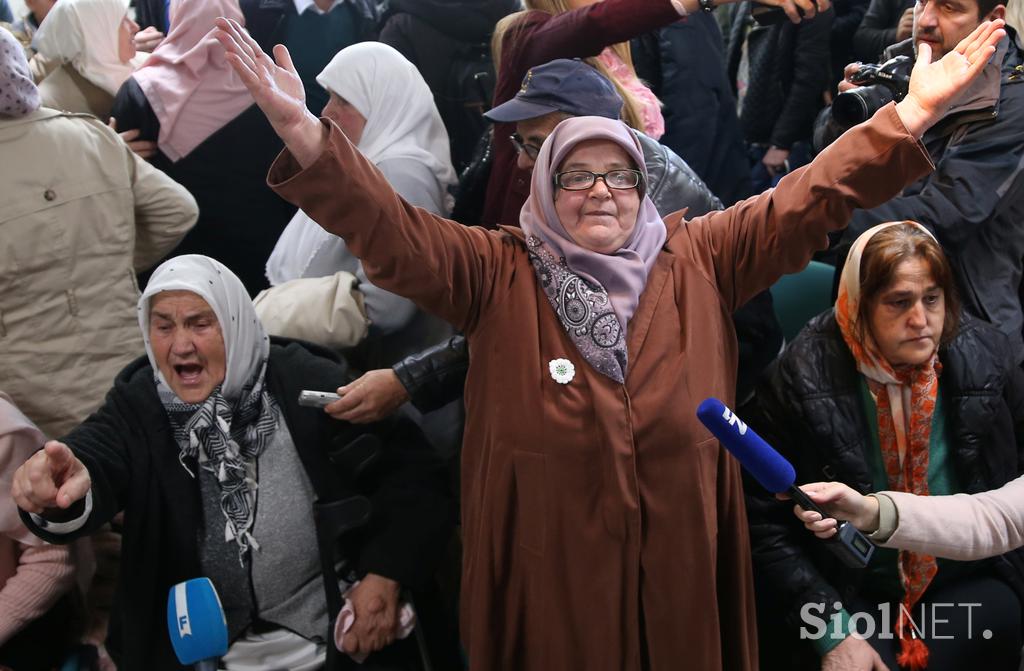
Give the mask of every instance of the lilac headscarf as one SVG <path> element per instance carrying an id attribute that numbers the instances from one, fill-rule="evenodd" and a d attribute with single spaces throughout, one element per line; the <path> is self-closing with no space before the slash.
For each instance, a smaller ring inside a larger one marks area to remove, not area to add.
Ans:
<path id="1" fill-rule="evenodd" d="M 40 96 L 31 76 L 23 48 L 17 40 L 7 30 L 0 28 L 0 118 L 21 118 L 40 108 Z"/>
<path id="2" fill-rule="evenodd" d="M 643 174 L 646 184 L 647 172 L 642 151 L 633 132 L 622 122 L 601 117 L 575 117 L 561 122 L 544 143 L 536 161 L 532 176 L 531 192 L 521 212 L 520 225 L 526 234 L 537 238 L 556 258 L 564 257 L 567 267 L 574 273 L 604 288 L 624 334 L 645 287 L 648 275 L 666 239 L 666 228 L 652 201 L 644 195 L 638 211 L 636 227 L 623 247 L 609 255 L 588 250 L 577 244 L 563 227 L 555 211 L 553 177 L 568 154 L 578 143 L 589 140 L 610 140 L 623 148 Z"/>

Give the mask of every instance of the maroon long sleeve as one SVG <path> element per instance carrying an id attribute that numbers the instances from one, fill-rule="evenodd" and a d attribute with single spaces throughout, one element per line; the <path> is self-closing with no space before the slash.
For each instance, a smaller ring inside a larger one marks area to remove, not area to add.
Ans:
<path id="1" fill-rule="evenodd" d="M 554 16 L 540 11 L 530 11 L 509 31 L 503 44 L 501 62 L 495 90 L 494 106 L 504 103 L 516 95 L 527 72 L 531 68 L 559 58 L 584 58 L 596 56 L 607 46 L 628 40 L 676 21 L 681 17 L 670 0 L 606 0 L 589 6 Z M 529 191 L 529 173 L 517 168 L 515 150 L 508 138 L 515 130 L 515 123 L 497 123 L 494 127 L 492 166 L 481 224 L 493 228 L 499 224 L 518 225 L 520 211 Z"/>

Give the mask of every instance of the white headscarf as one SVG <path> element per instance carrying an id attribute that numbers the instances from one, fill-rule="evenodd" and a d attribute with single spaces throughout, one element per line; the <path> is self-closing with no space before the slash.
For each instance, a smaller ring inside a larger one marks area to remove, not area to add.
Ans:
<path id="1" fill-rule="evenodd" d="M 226 376 L 222 386 L 222 393 L 230 401 L 237 400 L 243 388 L 259 370 L 269 355 L 269 338 L 258 318 L 250 298 L 242 283 L 232 271 L 218 261 L 202 255 L 183 255 L 167 260 L 154 271 L 138 304 L 138 317 L 148 357 L 158 380 L 166 389 L 170 387 L 160 372 L 154 356 L 149 336 L 150 305 L 152 297 L 163 291 L 185 290 L 194 293 L 206 300 L 217 316 L 224 339 L 227 364 Z"/>
<path id="2" fill-rule="evenodd" d="M 116 94 L 121 85 L 129 78 L 133 69 L 132 63 L 122 63 L 119 53 L 119 27 L 128 10 L 129 0 L 59 0 L 50 11 L 33 38 L 33 47 L 44 57 L 70 63 L 83 77 L 112 95 Z"/>
<path id="3" fill-rule="evenodd" d="M 378 42 L 361 42 L 339 51 L 316 79 L 320 85 L 352 104 L 367 121 L 357 147 L 367 159 L 376 164 L 391 160 L 418 162 L 428 167 L 437 182 L 426 186 L 428 191 L 438 190 L 445 195 L 446 208 L 442 215 L 447 215 L 451 207 L 448 189 L 457 183 L 457 176 L 451 162 L 449 137 L 435 105 L 432 93 L 418 70 L 394 48 Z M 297 278 L 331 274 L 342 268 L 332 265 L 350 256 L 341 239 L 328 233 L 300 209 L 282 234 L 267 265 L 267 275 L 273 285 Z"/>

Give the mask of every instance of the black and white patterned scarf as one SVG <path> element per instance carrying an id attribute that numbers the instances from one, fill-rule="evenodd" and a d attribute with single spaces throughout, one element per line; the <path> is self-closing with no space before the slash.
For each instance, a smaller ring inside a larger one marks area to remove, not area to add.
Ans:
<path id="1" fill-rule="evenodd" d="M 220 505 L 225 518 L 225 542 L 235 541 L 239 548 L 239 559 L 243 560 L 250 546 L 259 551 L 259 546 L 251 532 L 255 513 L 256 461 L 278 428 L 280 412 L 278 406 L 265 390 L 264 380 L 266 367 L 265 362 L 259 372 L 244 388 L 234 409 L 217 387 L 203 403 L 191 404 L 182 402 L 166 387 L 159 385 L 159 391 L 180 449 L 179 462 L 194 476 L 186 461 L 196 459 L 201 468 L 215 475 L 221 491 Z"/>
<path id="2" fill-rule="evenodd" d="M 527 240 L 529 256 L 542 287 L 557 316 L 579 352 L 589 364 L 599 372 L 619 383 L 623 383 L 627 364 L 627 350 L 621 325 L 605 289 L 598 284 L 591 283 L 571 271 L 563 258 L 558 258 L 544 246 L 539 238 L 531 235 Z"/>

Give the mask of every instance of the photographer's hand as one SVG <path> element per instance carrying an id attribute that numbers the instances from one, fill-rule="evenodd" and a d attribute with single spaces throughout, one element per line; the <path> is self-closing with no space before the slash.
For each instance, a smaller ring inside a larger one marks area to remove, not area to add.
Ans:
<path id="1" fill-rule="evenodd" d="M 857 87 L 858 85 L 853 83 L 851 79 L 860 69 L 862 65 L 859 61 L 845 66 L 843 76 L 844 74 L 844 79 L 838 83 L 838 91 L 840 94 Z"/>
<path id="2" fill-rule="evenodd" d="M 896 41 L 901 42 L 911 37 L 913 32 L 914 12 L 914 8 L 912 7 L 906 9 L 901 17 L 896 30 Z"/>
<path id="3" fill-rule="evenodd" d="M 769 176 L 773 177 L 778 174 L 785 174 L 788 170 L 788 166 L 787 162 L 790 154 L 790 150 L 772 146 L 767 150 L 762 159 L 762 163 L 764 164 Z"/>

